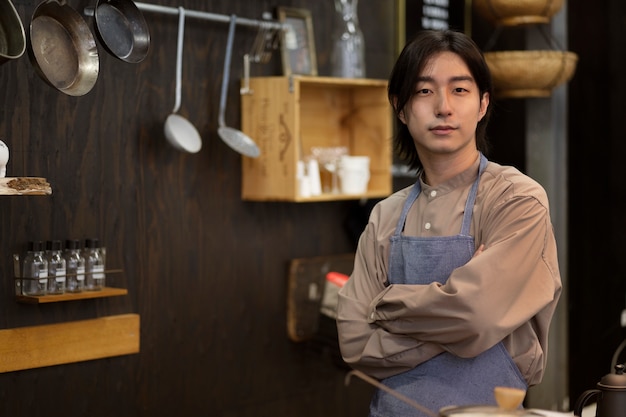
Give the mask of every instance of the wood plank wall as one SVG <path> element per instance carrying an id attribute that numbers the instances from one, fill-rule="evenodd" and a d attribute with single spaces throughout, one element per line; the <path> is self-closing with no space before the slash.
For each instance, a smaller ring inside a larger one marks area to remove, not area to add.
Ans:
<path id="1" fill-rule="evenodd" d="M 240 198 L 241 160 L 216 134 L 227 24 L 186 19 L 181 113 L 197 127 L 203 139 L 202 151 L 193 155 L 178 152 L 166 143 L 162 125 L 174 106 L 177 17 L 145 12 L 152 36 L 150 53 L 144 62 L 134 65 L 117 60 L 100 48 L 100 74 L 94 90 L 82 97 L 69 97 L 49 87 L 36 74 L 27 56 L 0 66 L 0 137 L 11 149 L 8 176 L 45 176 L 54 187 L 51 197 L 0 197 L 1 260 L 0 328 L 6 329 L 132 313 L 141 315 L 141 354 L 0 374 L 0 416 L 95 416 L 364 416 L 371 389 L 356 379 L 346 388 L 343 381 L 346 370 L 338 365 L 334 345 L 323 342 L 296 344 L 288 341 L 286 327 L 286 287 L 289 259 L 345 253 L 354 250 L 354 234 L 346 225 L 351 215 L 364 210 L 357 201 L 303 204 L 242 202 Z M 38 305 L 17 304 L 13 298 L 12 253 L 23 253 L 27 241 L 97 237 L 107 246 L 107 265 L 125 272 L 109 276 L 108 284 L 128 288 L 129 296 Z M 368 76 L 386 79 L 393 60 L 393 0 L 362 2 L 362 22 L 366 29 Z M 251 0 L 217 1 L 193 0 L 163 0 L 157 4 L 252 18 L 274 9 L 276 2 Z M 282 1 L 281 5 L 308 8 L 313 14 L 320 74 L 329 74 L 328 54 L 334 5 L 330 2 Z M 256 32 L 251 28 L 237 27 L 226 118 L 228 126 L 240 127 L 239 90 L 243 54 L 250 49 Z M 13 0 L 26 28 L 39 0 Z M 276 54 L 268 65 L 252 65 L 252 75 L 281 74 L 280 57 Z M 71 0 L 67 4 L 81 11 L 95 1 Z"/>

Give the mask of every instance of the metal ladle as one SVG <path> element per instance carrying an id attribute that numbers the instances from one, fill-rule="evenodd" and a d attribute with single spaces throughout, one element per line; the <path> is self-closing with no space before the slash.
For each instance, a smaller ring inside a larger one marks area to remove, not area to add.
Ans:
<path id="1" fill-rule="evenodd" d="M 225 121 L 225 114 L 226 100 L 229 80 L 229 76 L 232 53 L 236 22 L 236 15 L 231 15 L 227 41 L 226 54 L 223 73 L 223 80 L 221 90 L 220 104 L 218 122 L 218 134 L 225 143 L 234 150 L 246 156 L 255 158 L 260 155 L 260 151 L 254 141 L 245 134 L 239 130 L 226 126 Z"/>
<path id="2" fill-rule="evenodd" d="M 174 108 L 171 114 L 167 117 L 164 128 L 164 132 L 166 137 L 172 146 L 179 150 L 191 153 L 196 153 L 202 148 L 202 141 L 200 136 L 193 124 L 183 117 L 177 114 L 181 104 L 182 76 L 182 59 L 185 17 L 185 12 L 183 7 L 179 7 L 179 23 L 177 47 L 176 78 L 176 99 Z"/>

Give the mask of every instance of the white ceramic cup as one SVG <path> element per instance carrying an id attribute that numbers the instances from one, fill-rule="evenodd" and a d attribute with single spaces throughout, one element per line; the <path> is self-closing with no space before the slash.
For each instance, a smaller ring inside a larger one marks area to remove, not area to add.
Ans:
<path id="1" fill-rule="evenodd" d="M 6 167 L 9 160 L 10 155 L 8 146 L 2 141 L 0 139 L 0 177 L 4 178 L 6 175 Z"/>
<path id="2" fill-rule="evenodd" d="M 307 173 L 309 181 L 310 187 L 310 194 L 314 196 L 322 194 L 321 180 L 320 173 L 319 164 L 317 160 L 312 158 L 308 161 L 307 168 Z"/>
<path id="3" fill-rule="evenodd" d="M 339 176 L 341 184 L 341 192 L 345 194 L 361 194 L 366 193 L 370 177 L 370 171 L 369 167 L 370 163 L 370 158 L 367 156 L 354 156 L 346 155 L 341 157 L 339 165 Z"/>

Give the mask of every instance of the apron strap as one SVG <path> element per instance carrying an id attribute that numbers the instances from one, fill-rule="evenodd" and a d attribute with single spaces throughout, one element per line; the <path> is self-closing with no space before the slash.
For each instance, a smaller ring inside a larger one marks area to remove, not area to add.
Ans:
<path id="1" fill-rule="evenodd" d="M 481 152 L 480 157 L 481 158 L 480 163 L 478 175 L 470 190 L 465 206 L 461 231 L 460 235 L 469 236 L 471 221 L 478 187 L 480 178 L 486 167 L 488 160 Z"/>
<path id="2" fill-rule="evenodd" d="M 418 179 L 412 188 L 405 202 L 398 222 L 395 229 L 394 236 L 400 236 L 404 227 L 409 210 L 412 205 L 416 200 L 421 191 L 421 186 L 420 181 L 418 176 Z"/>

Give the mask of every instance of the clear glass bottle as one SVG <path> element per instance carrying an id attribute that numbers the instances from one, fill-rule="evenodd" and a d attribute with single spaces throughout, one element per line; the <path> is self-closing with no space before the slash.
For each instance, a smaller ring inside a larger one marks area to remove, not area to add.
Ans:
<path id="1" fill-rule="evenodd" d="M 333 37 L 333 48 L 331 58 L 331 72 L 332 76 L 346 78 L 363 78 L 366 76 L 365 65 L 365 47 L 363 34 L 359 25 L 357 12 L 358 4 L 358 0 L 334 0 L 336 12 L 337 12 L 336 26 Z"/>
<path id="2" fill-rule="evenodd" d="M 42 241 L 32 241 L 28 243 L 28 249 L 23 261 L 22 276 L 22 294 L 28 296 L 41 296 L 46 295 L 47 291 L 48 275 L 48 265 L 43 252 L 44 246 Z"/>
<path id="3" fill-rule="evenodd" d="M 66 240 L 65 250 L 63 255 L 66 262 L 67 279 L 66 282 L 66 291 L 74 293 L 82 292 L 84 288 L 85 276 L 85 260 L 81 253 L 80 243 L 79 240 Z"/>
<path id="4" fill-rule="evenodd" d="M 61 241 L 57 240 L 46 242 L 46 259 L 48 263 L 48 285 L 47 290 L 48 294 L 62 294 L 65 292 L 66 284 L 66 262 L 61 253 L 62 246 Z"/>
<path id="5" fill-rule="evenodd" d="M 104 259 L 98 239 L 86 239 L 85 244 L 84 256 L 85 260 L 85 290 L 92 291 L 102 290 L 105 286 Z"/>

